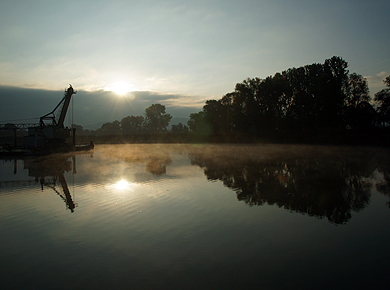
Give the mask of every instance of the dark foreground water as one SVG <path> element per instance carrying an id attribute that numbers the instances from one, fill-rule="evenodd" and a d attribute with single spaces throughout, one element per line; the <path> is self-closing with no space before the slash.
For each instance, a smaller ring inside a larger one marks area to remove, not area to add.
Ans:
<path id="1" fill-rule="evenodd" d="M 61 155 L 48 158 L 19 160 L 0 160 L 0 289 L 390 289 L 390 159 L 388 150 L 375 148 L 297 146 L 159 145 L 122 145 L 96 146 L 93 155 Z"/>

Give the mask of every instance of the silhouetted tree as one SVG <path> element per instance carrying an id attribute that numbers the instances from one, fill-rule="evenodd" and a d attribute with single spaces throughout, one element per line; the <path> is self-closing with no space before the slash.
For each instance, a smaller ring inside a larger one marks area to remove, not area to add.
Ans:
<path id="1" fill-rule="evenodd" d="M 172 133 L 177 134 L 185 134 L 189 132 L 189 128 L 181 123 L 180 123 L 176 125 L 172 125 Z"/>
<path id="2" fill-rule="evenodd" d="M 347 68 L 349 64 L 340 57 L 333 56 L 331 59 L 327 59 L 324 64 L 325 74 L 329 74 L 330 72 L 329 83 L 327 89 L 326 99 L 324 99 L 321 105 L 323 106 L 322 111 L 323 112 L 322 116 L 324 117 L 323 124 L 324 126 L 334 128 L 339 128 L 343 126 L 342 120 L 342 116 L 345 94 L 344 96 L 343 88 L 348 79 L 348 72 Z"/>
<path id="3" fill-rule="evenodd" d="M 229 123 L 225 122 L 228 120 L 228 108 L 223 105 L 221 100 L 208 100 L 203 108 L 205 122 L 209 125 L 211 129 L 213 134 L 226 133 L 230 132 L 230 130 Z"/>
<path id="4" fill-rule="evenodd" d="M 134 134 L 142 132 L 143 128 L 144 121 L 144 117 L 142 116 L 127 116 L 121 120 L 121 125 L 122 133 L 127 134 Z"/>
<path id="5" fill-rule="evenodd" d="M 211 134 L 212 130 L 210 125 L 206 122 L 205 118 L 204 114 L 205 115 L 203 111 L 199 112 L 190 114 L 190 118 L 187 123 L 188 126 L 191 133 L 202 135 L 207 135 Z"/>
<path id="6" fill-rule="evenodd" d="M 369 103 L 371 100 L 369 93 L 368 85 L 366 80 L 363 76 L 353 73 L 348 76 L 348 80 L 344 87 L 345 93 L 345 104 L 344 115 L 345 125 L 357 129 L 367 127 L 374 125 L 375 117 L 375 111 L 371 104 Z"/>
<path id="7" fill-rule="evenodd" d="M 241 83 L 237 83 L 234 91 L 225 95 L 219 100 L 207 100 L 202 112 L 191 116 L 189 126 L 191 131 L 208 130 L 214 134 L 225 132 L 237 132 L 255 136 L 270 136 L 278 130 L 305 130 L 322 132 L 343 129 L 347 127 L 360 128 L 372 126 L 375 115 L 374 109 L 370 104 L 367 82 L 362 76 L 355 73 L 349 74 L 347 62 L 340 57 L 334 56 L 322 64 L 316 63 L 297 68 L 292 68 L 264 79 L 254 78 L 245 80 Z M 382 112 L 387 106 L 382 106 Z"/>
<path id="8" fill-rule="evenodd" d="M 114 120 L 116 121 L 106 123 L 102 125 L 100 129 L 97 130 L 97 133 L 100 134 L 106 135 L 111 134 L 120 134 L 121 132 L 120 122 L 118 120 Z"/>
<path id="9" fill-rule="evenodd" d="M 259 117 L 257 121 L 258 126 L 257 128 L 257 132 L 272 131 L 280 128 L 285 117 L 286 111 L 288 107 L 288 99 L 286 93 L 288 85 L 287 81 L 283 75 L 278 73 L 271 77 L 271 76 L 261 81 L 256 92 L 255 98 L 258 104 L 259 113 L 258 113 Z"/>
<path id="10" fill-rule="evenodd" d="M 72 123 L 72 128 L 75 128 L 76 130 L 76 135 L 86 135 L 90 133 L 90 131 L 88 130 L 84 130 L 84 129 L 81 125 L 73 124 Z"/>
<path id="11" fill-rule="evenodd" d="M 305 67 L 301 67 L 299 68 L 294 68 L 290 69 L 285 73 L 285 77 L 287 78 L 290 89 L 289 100 L 289 105 L 286 111 L 286 120 L 289 122 L 290 128 L 299 129 L 311 129 L 316 122 L 313 116 L 317 116 L 316 109 L 315 104 L 316 104 L 314 96 L 310 92 L 307 86 Z"/>
<path id="12" fill-rule="evenodd" d="M 165 111 L 165 106 L 160 104 L 152 104 L 152 105 L 145 109 L 145 116 L 144 127 L 150 132 L 161 132 L 166 131 L 172 116 Z"/>
<path id="13" fill-rule="evenodd" d="M 239 132 L 255 134 L 257 130 L 258 126 L 258 121 L 260 120 L 259 111 L 259 104 L 256 99 L 256 96 L 259 90 L 259 86 L 261 81 L 258 77 L 253 79 L 248 78 L 241 83 L 236 84 L 232 105 L 234 122 L 235 123 L 234 130 Z"/>
<path id="14" fill-rule="evenodd" d="M 222 97 L 220 101 L 219 101 L 222 106 L 223 110 L 223 131 L 226 133 L 230 133 L 234 131 L 235 130 L 234 113 L 233 102 L 235 97 L 235 93 L 234 92 L 226 94 Z"/>
<path id="15" fill-rule="evenodd" d="M 390 123 L 390 74 L 389 77 L 388 75 L 384 81 L 384 82 L 387 88 L 383 89 L 377 93 L 375 95 L 374 100 L 376 104 L 377 108 L 377 111 L 379 115 L 379 122 L 384 126 L 388 126 Z"/>
<path id="16" fill-rule="evenodd" d="M 347 106 L 357 107 L 358 104 L 365 101 L 370 101 L 369 90 L 368 85 L 366 80 L 363 76 L 356 73 L 353 73 L 348 76 L 348 80 L 345 86 L 345 93 L 346 95 L 345 102 Z"/>

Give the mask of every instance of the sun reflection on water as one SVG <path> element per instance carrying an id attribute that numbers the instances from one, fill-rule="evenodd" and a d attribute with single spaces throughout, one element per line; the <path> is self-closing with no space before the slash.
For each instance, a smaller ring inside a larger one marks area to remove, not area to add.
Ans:
<path id="1" fill-rule="evenodd" d="M 121 179 L 121 180 L 113 184 L 113 188 L 117 189 L 118 190 L 133 190 L 135 186 L 135 184 L 129 182 L 124 179 Z"/>

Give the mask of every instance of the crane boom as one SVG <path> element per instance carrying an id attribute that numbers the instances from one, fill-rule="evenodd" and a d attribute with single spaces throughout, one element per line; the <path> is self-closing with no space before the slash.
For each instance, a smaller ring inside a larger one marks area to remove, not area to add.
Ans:
<path id="1" fill-rule="evenodd" d="M 65 90 L 65 95 L 53 111 L 39 118 L 41 119 L 38 126 L 28 128 L 28 136 L 24 136 L 24 147 L 27 148 L 44 150 L 48 151 L 57 150 L 63 150 L 66 148 L 73 148 L 75 144 L 74 139 L 75 130 L 73 130 L 64 127 L 64 122 L 68 109 L 72 95 L 76 93 L 71 84 L 68 89 Z M 68 140 L 73 136 L 73 142 L 68 144 Z M 45 121 L 51 121 L 51 123 L 46 124 Z M 59 116 L 57 121 L 55 116 Z"/>
<path id="2" fill-rule="evenodd" d="M 70 87 L 65 91 L 64 102 L 59 119 L 57 125 L 58 126 L 62 128 L 64 127 L 64 122 L 65 118 L 70 102 L 72 95 L 77 93 L 76 90 L 75 92 L 73 88 L 70 84 Z"/>
<path id="3" fill-rule="evenodd" d="M 67 90 L 65 90 L 65 95 L 58 105 L 49 113 L 41 117 L 40 118 L 40 126 L 45 126 L 44 120 L 51 120 L 53 125 L 60 128 L 64 128 L 64 122 L 68 109 L 72 95 L 78 93 L 74 90 L 71 84 Z M 58 120 L 55 119 L 55 113 L 57 109 L 62 105 L 61 111 Z"/>

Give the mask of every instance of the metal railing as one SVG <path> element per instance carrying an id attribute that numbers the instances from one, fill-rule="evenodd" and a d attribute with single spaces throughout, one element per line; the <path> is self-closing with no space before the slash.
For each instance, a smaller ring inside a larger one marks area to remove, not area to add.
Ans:
<path id="1" fill-rule="evenodd" d="M 9 124 L 0 124 L 0 130 L 23 130 L 28 129 L 30 128 L 39 126 L 39 125 L 35 123 L 25 124 L 13 124 L 7 123 Z"/>

